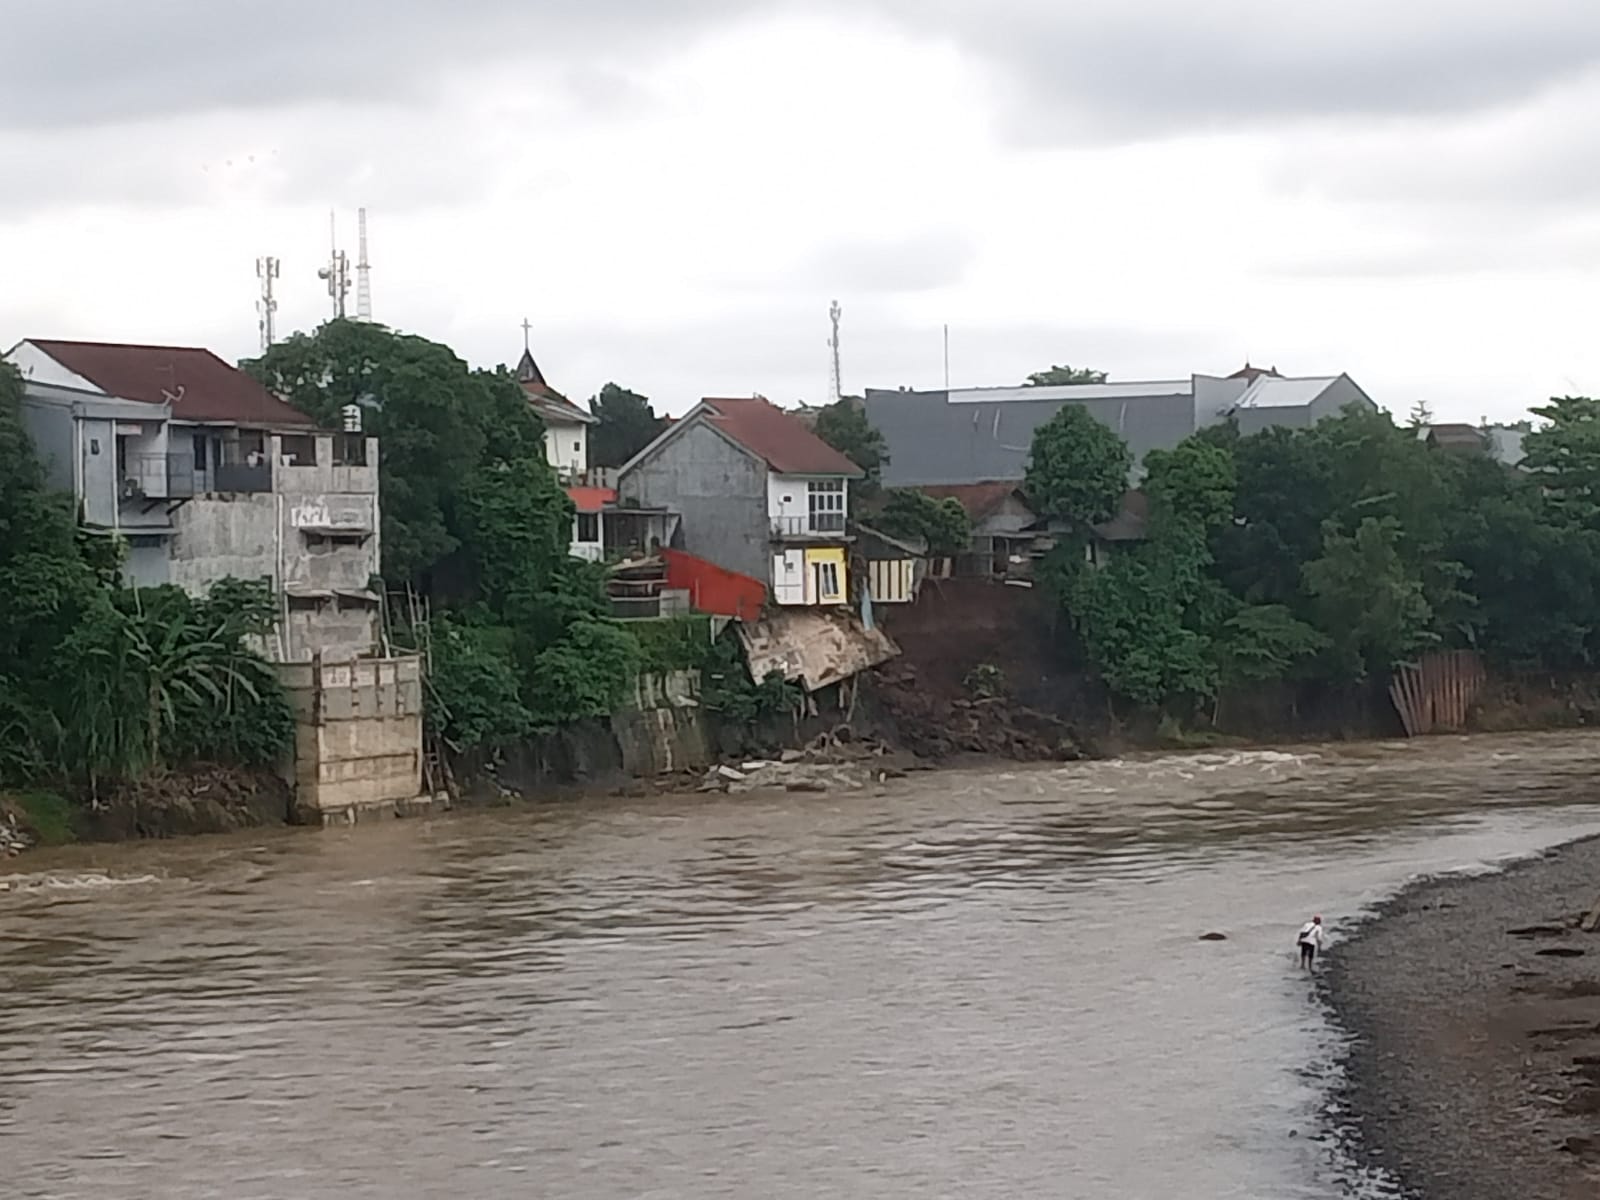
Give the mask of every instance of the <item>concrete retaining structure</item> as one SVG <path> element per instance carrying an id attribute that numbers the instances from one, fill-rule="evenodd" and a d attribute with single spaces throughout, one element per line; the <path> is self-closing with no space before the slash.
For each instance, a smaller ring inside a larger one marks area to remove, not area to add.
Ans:
<path id="1" fill-rule="evenodd" d="M 338 662 L 287 663 L 278 668 L 296 717 L 294 784 L 296 819 L 304 823 L 323 824 L 357 821 L 362 815 L 413 811 L 431 806 L 431 797 L 422 796 L 422 685 L 420 657 L 405 656 Z"/>

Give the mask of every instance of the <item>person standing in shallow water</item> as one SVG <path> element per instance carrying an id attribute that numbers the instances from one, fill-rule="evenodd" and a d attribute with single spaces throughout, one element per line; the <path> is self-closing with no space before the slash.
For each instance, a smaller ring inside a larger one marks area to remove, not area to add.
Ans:
<path id="1" fill-rule="evenodd" d="M 1316 955 L 1323 945 L 1324 932 L 1320 915 L 1316 915 L 1300 929 L 1297 940 L 1300 953 L 1300 965 L 1305 969 L 1312 969 Z"/>

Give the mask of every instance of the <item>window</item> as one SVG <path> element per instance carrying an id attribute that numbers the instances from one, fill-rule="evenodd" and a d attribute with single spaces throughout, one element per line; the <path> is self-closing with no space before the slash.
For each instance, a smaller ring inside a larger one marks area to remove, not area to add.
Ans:
<path id="1" fill-rule="evenodd" d="M 827 480 L 808 483 L 809 528 L 812 533 L 843 533 L 845 528 L 845 485 L 843 480 Z"/>
<path id="2" fill-rule="evenodd" d="M 280 454 L 286 466 L 316 466 L 316 439 L 314 435 L 281 435 L 280 440 Z"/>
<path id="3" fill-rule="evenodd" d="M 143 549 L 160 548 L 165 544 L 165 538 L 159 535 L 129 535 L 126 539 L 128 546 L 133 549 Z"/>
<path id="4" fill-rule="evenodd" d="M 207 440 L 204 434 L 195 433 L 192 438 L 194 466 L 196 470 L 203 471 L 207 468 Z"/>
<path id="5" fill-rule="evenodd" d="M 600 523 L 599 513 L 577 513 L 577 541 L 581 543 L 598 543 L 600 539 Z"/>
<path id="6" fill-rule="evenodd" d="M 367 440 L 364 434 L 338 434 L 333 439 L 333 464 L 337 466 L 367 466 Z"/>
<path id="7" fill-rule="evenodd" d="M 817 591 L 818 602 L 836 601 L 841 598 L 838 564 L 834 562 L 821 562 L 815 564 Z"/>

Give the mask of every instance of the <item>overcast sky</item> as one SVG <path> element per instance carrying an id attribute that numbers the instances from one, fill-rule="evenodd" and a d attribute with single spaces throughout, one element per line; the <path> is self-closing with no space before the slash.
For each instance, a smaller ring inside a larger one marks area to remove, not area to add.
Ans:
<path id="1" fill-rule="evenodd" d="M 1397 414 L 1424 399 L 1440 418 L 1510 417 L 1554 392 L 1600 392 L 1600 151 L 1600 5 L 1593 0 L 1533 0 L 1473 7 L 1456 0 L 1206 0 L 419 0 L 284 0 L 249 6 L 212 0 L 12 0 L 0 97 L 0 343 L 30 336 L 204 344 L 233 360 L 256 350 L 255 257 L 281 258 L 279 332 L 314 327 L 329 311 L 321 281 L 331 208 L 353 259 L 357 205 L 369 208 L 375 317 L 450 344 L 475 365 L 516 360 L 525 316 L 550 383 L 579 399 L 613 378 L 677 413 L 706 393 L 825 400 L 829 300 L 842 303 L 845 388 L 941 385 L 943 325 L 948 322 L 953 385 L 1011 384 L 1055 361 L 1099 367 L 1122 379 L 1230 372 L 1249 360 L 1295 373 L 1347 372 Z"/>

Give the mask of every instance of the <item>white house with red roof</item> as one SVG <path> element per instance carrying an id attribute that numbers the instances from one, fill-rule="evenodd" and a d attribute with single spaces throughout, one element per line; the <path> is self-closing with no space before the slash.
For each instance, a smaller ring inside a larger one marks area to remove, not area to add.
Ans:
<path id="1" fill-rule="evenodd" d="M 329 431 L 211 352 L 198 348 L 29 339 L 4 355 L 24 376 L 23 420 L 52 484 L 78 498 L 84 529 L 120 538 L 126 549 L 123 577 L 136 586 L 176 585 L 199 596 L 222 578 L 268 579 L 283 603 L 284 618 L 268 654 L 281 661 L 348 659 L 371 652 L 378 642 L 379 599 L 368 586 L 379 573 L 378 442 L 359 432 Z"/>
<path id="2" fill-rule="evenodd" d="M 722 568 L 761 581 L 779 606 L 844 606 L 849 599 L 849 485 L 864 472 L 799 421 L 761 396 L 748 398 L 707 398 L 675 422 L 620 470 L 618 487 L 621 503 L 640 508 L 662 508 L 679 515 L 674 546 Z"/>

